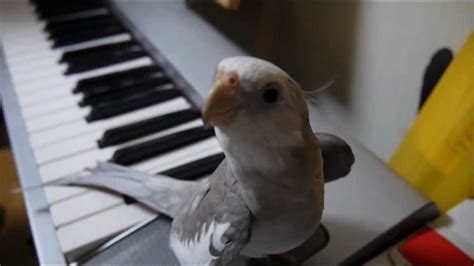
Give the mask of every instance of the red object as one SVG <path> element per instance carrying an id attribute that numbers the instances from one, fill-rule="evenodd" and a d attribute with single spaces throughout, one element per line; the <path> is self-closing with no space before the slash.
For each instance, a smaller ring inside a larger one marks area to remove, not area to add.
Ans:
<path id="1" fill-rule="evenodd" d="M 426 229 L 411 239 L 402 244 L 399 248 L 399 251 L 407 261 L 413 265 L 434 266 L 434 265 L 441 266 L 474 266 L 474 259 L 467 255 L 453 244 L 435 231 L 430 229 Z"/>

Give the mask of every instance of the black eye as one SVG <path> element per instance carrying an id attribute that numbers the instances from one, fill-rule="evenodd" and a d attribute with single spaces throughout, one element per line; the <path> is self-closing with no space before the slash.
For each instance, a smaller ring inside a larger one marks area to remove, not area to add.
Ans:
<path id="1" fill-rule="evenodd" d="M 269 103 L 275 103 L 278 99 L 279 95 L 279 91 L 277 89 L 273 88 L 268 88 L 264 90 L 262 94 L 262 99 L 263 97 L 264 102 Z"/>

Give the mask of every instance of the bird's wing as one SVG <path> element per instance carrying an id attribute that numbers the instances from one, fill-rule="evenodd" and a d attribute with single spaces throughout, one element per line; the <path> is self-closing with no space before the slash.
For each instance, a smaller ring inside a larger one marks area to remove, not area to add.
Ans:
<path id="1" fill-rule="evenodd" d="M 191 211 L 185 211 L 173 221 L 173 226 L 170 243 L 172 248 L 175 252 L 176 256 L 182 265 L 193 264 L 232 265 L 242 265 L 240 264 L 235 264 L 237 260 L 241 259 L 240 252 L 250 239 L 250 230 L 253 216 L 238 193 L 236 184 L 232 178 L 226 175 L 226 160 L 224 160 L 209 179 L 210 188 L 207 194 L 200 200 L 199 205 Z"/>
<path id="2" fill-rule="evenodd" d="M 114 164 L 101 162 L 96 168 L 88 169 L 88 173 L 84 175 L 68 177 L 58 182 L 53 183 L 52 185 L 61 185 L 84 186 L 103 188 L 129 196 L 157 211 L 165 214 L 171 217 L 175 217 L 186 205 L 205 194 L 209 187 L 207 180 L 197 181 L 183 181 L 160 175 L 152 175 Z"/>
<path id="3" fill-rule="evenodd" d="M 323 166 L 324 172 L 325 182 L 330 182 L 345 176 L 349 173 L 353 164 L 355 160 L 350 146 L 342 139 L 334 135 L 325 133 L 315 133 L 320 142 L 323 160 Z"/>
<path id="4" fill-rule="evenodd" d="M 240 253 L 250 239 L 250 227 L 252 219 L 250 213 L 246 207 L 235 202 L 229 205 L 229 201 L 233 201 L 232 196 L 228 197 L 228 199 L 218 203 L 223 206 L 227 205 L 225 215 L 213 215 L 222 211 L 216 208 L 214 204 L 209 202 L 206 198 L 211 192 L 209 192 L 200 203 L 198 208 L 193 212 L 186 211 L 186 215 L 179 217 L 173 221 L 173 230 L 170 239 L 170 245 L 181 265 L 199 264 L 206 265 L 240 265 L 235 262 L 241 258 Z"/>

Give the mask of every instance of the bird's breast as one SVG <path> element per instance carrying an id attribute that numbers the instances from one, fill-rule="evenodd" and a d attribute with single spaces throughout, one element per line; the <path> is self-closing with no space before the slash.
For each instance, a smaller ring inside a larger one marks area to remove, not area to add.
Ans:
<path id="1" fill-rule="evenodd" d="M 244 251 L 244 254 L 257 257 L 262 255 L 283 253 L 300 245 L 315 231 L 319 224 L 322 215 L 323 205 L 323 185 L 316 186 L 313 190 L 304 195 L 295 195 L 292 197 L 289 195 L 274 199 L 272 203 L 262 207 L 255 216 L 251 232 L 251 238 Z"/>

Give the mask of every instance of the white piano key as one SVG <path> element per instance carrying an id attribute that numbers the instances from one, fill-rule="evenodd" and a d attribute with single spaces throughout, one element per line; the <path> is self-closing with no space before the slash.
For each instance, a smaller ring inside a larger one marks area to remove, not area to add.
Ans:
<path id="1" fill-rule="evenodd" d="M 77 136 L 94 130 L 98 122 L 93 124 L 89 124 L 84 120 L 80 120 L 65 124 L 64 124 L 59 127 L 56 127 L 41 131 L 42 132 L 33 132 L 29 134 L 31 144 L 33 148 L 37 148 L 54 143 L 61 141 L 67 138 Z"/>
<path id="2" fill-rule="evenodd" d="M 36 27 L 35 23 L 26 23 L 18 24 L 17 22 L 17 26 L 22 29 L 17 29 L 15 33 L 10 36 L 7 32 L 6 37 L 4 43 L 8 45 L 15 45 L 15 47 L 26 47 L 37 42 L 42 40 L 47 41 L 47 35 L 40 31 L 42 29 Z"/>
<path id="3" fill-rule="evenodd" d="M 3 33 L 5 37 L 5 43 L 10 45 L 15 43 L 15 47 L 21 48 L 33 44 L 27 41 L 35 40 L 35 39 L 43 36 L 42 28 L 44 27 L 43 24 L 23 18 L 20 18 L 23 20 L 16 20 L 8 21 Z"/>
<path id="4" fill-rule="evenodd" d="M 105 210 L 124 203 L 124 201 L 122 197 L 107 192 L 90 190 L 86 193 L 80 195 L 70 200 L 62 201 L 51 206 L 50 210 L 54 225 L 58 227 L 64 226 L 77 220 L 86 217 L 91 216 Z"/>
<path id="5" fill-rule="evenodd" d="M 19 70 L 40 65 L 45 62 L 49 64 L 56 63 L 57 65 L 61 57 L 65 52 L 81 50 L 82 49 L 91 48 L 97 46 L 122 42 L 131 40 L 132 38 L 129 33 L 121 33 L 119 34 L 92 40 L 58 48 L 49 49 L 53 44 L 51 40 L 47 40 L 47 36 L 43 34 L 42 38 L 38 38 L 34 41 L 35 45 L 42 42 L 44 49 L 35 49 L 29 52 L 25 52 L 15 55 L 7 55 L 7 60 L 8 64 L 12 69 Z"/>
<path id="6" fill-rule="evenodd" d="M 28 98 L 41 98 L 41 94 L 49 94 L 59 90 L 64 91 L 68 91 L 69 94 L 76 85 L 78 81 L 74 78 L 64 77 L 61 73 L 56 76 L 50 77 L 41 81 L 36 83 L 16 84 L 15 89 L 18 95 L 22 102 Z"/>
<path id="7" fill-rule="evenodd" d="M 25 121 L 28 132 L 36 132 L 64 124 L 70 122 L 79 120 L 84 119 L 86 115 L 90 113 L 91 107 L 84 107 L 82 108 L 73 108 L 52 114 L 49 116 L 44 116 Z"/>
<path id="8" fill-rule="evenodd" d="M 34 152 L 37 164 L 40 165 L 47 163 L 47 162 L 66 157 L 69 155 L 73 156 L 72 155 L 94 149 L 98 149 L 97 145 L 97 141 L 101 136 L 95 132 L 92 133 L 83 135 L 79 137 L 68 140 L 70 141 L 65 141 L 56 143 L 40 148 L 34 150 Z"/>
<path id="9" fill-rule="evenodd" d="M 70 85 L 65 85 L 63 89 L 55 87 L 46 87 L 42 90 L 39 89 L 31 92 L 27 92 L 22 94 L 17 94 L 18 96 L 20 106 L 23 108 L 34 105 L 41 104 L 45 104 L 46 102 L 50 102 L 55 100 L 64 98 L 71 94 L 71 92 L 75 86 L 76 82 L 75 81 Z"/>
<path id="10" fill-rule="evenodd" d="M 56 180 L 62 178 L 66 176 L 80 173 L 84 169 L 88 167 L 94 167 L 98 161 L 106 161 L 112 157 L 113 153 L 113 149 L 103 149 L 101 150 L 93 150 L 79 154 L 75 156 L 71 157 L 52 163 L 41 166 L 39 168 L 40 175 L 43 182 L 48 182 Z"/>
<path id="11" fill-rule="evenodd" d="M 101 132 L 94 132 L 92 133 L 83 135 L 65 141 L 59 142 L 35 149 L 35 157 L 38 165 L 42 165 L 52 161 L 73 156 L 76 154 L 93 149 L 100 149 L 97 144 L 97 140 L 102 136 Z M 203 125 L 202 120 L 196 118 L 196 120 L 163 130 L 153 134 L 137 139 L 131 141 L 111 148 L 115 151 L 125 146 L 133 145 L 150 140 L 191 128 Z"/>
<path id="12" fill-rule="evenodd" d="M 44 51 L 50 49 L 51 49 L 50 45 L 44 42 L 37 42 L 39 43 L 34 43 L 27 46 L 17 46 L 14 44 L 7 45 L 9 44 L 4 45 L 6 55 L 9 57 L 15 58 L 16 57 L 20 57 L 26 54 L 31 54 L 35 52 L 33 51 Z"/>
<path id="13" fill-rule="evenodd" d="M 17 61 L 14 63 L 9 63 L 9 67 L 13 77 L 16 80 L 20 80 L 24 78 L 26 79 L 30 76 L 34 77 L 36 70 L 43 72 L 46 70 L 58 69 L 57 73 L 62 73 L 66 68 L 66 64 L 59 63 L 60 55 L 53 54 L 46 59 L 32 59 L 26 60 L 22 62 Z"/>
<path id="14" fill-rule="evenodd" d="M 45 186 L 44 188 L 45 194 L 47 198 L 47 202 L 52 205 L 53 204 L 57 203 L 66 199 L 72 198 L 81 194 L 88 193 L 91 189 L 83 187 L 63 186 Z"/>
<path id="15" fill-rule="evenodd" d="M 19 75 L 16 73 L 22 73 L 26 75 L 33 72 L 37 69 L 41 69 L 41 70 L 54 68 L 59 65 L 60 65 L 59 61 L 61 57 L 61 54 L 55 53 L 49 53 L 48 57 L 42 58 L 27 58 L 27 60 L 11 60 L 8 63 L 11 73 L 16 77 Z M 65 68 L 63 67 L 60 69 L 62 70 Z"/>
<path id="16" fill-rule="evenodd" d="M 130 112 L 119 116 L 97 121 L 93 123 L 88 123 L 84 120 L 77 121 L 39 132 L 30 134 L 30 139 L 33 147 L 37 148 L 54 143 L 90 132 L 100 131 L 98 134 L 102 135 L 105 130 L 128 124 L 161 115 L 177 111 L 183 110 L 190 107 L 190 106 L 184 98 L 180 97 L 162 103 Z"/>
<path id="17" fill-rule="evenodd" d="M 106 211 L 60 228 L 57 230 L 59 241 L 63 252 L 68 258 L 73 258 L 83 253 L 96 247 L 101 243 L 140 222 L 157 214 L 147 208 L 146 208 L 136 204 L 129 205 L 123 204 Z"/>
<path id="18" fill-rule="evenodd" d="M 78 102 L 82 99 L 81 95 L 74 94 L 70 94 L 69 97 L 64 97 L 59 100 L 53 101 L 47 103 L 31 105 L 32 106 L 26 106 L 22 109 L 23 117 L 26 119 L 30 119 L 46 115 L 50 113 L 57 112 L 69 108 L 78 106 Z"/>
<path id="19" fill-rule="evenodd" d="M 35 68 L 30 71 L 24 72 L 18 72 L 12 73 L 11 77 L 15 85 L 20 85 L 27 84 L 33 82 L 41 82 L 41 80 L 46 79 L 59 75 L 68 69 L 66 64 L 60 64 L 58 65 L 53 65 L 46 68 Z"/>
<path id="20" fill-rule="evenodd" d="M 5 37 L 12 41 L 16 40 L 21 41 L 26 41 L 33 37 L 34 37 L 42 33 L 42 31 L 44 24 L 40 22 L 30 18 L 25 17 L 26 14 L 23 14 L 21 18 L 14 19 L 10 19 L 5 23 L 7 24 L 4 30 Z M 18 35 L 16 34 L 28 33 L 28 35 Z M 26 46 L 30 43 L 23 43 L 24 46 Z M 14 37 L 18 37 L 15 39 Z"/>
<path id="21" fill-rule="evenodd" d="M 59 86 L 63 81 L 69 84 L 73 83 L 76 84 L 78 80 L 95 77 L 112 73 L 150 65 L 154 62 L 148 57 L 140 57 L 142 58 L 135 59 L 112 65 L 95 69 L 88 71 L 71 75 L 64 76 L 61 71 L 55 73 L 42 73 L 44 74 L 41 78 L 41 82 L 44 80 L 50 82 Z M 44 89 L 44 86 L 37 83 L 32 83 L 31 81 L 39 78 L 35 77 L 27 80 L 14 80 L 16 88 L 18 86 L 17 92 L 20 94 L 26 90 L 29 94 L 33 91 Z"/>
<path id="22" fill-rule="evenodd" d="M 7 57 L 7 62 L 15 62 L 16 58 L 20 58 L 28 56 L 33 55 L 35 50 L 39 53 L 51 53 L 50 48 L 52 44 L 51 42 L 38 38 L 37 40 L 30 42 L 28 46 L 22 45 L 20 44 L 21 42 L 15 38 L 5 38 L 3 42 L 5 49 L 5 53 Z M 31 50 L 29 52 L 27 48 Z M 22 33 L 17 33 L 20 34 Z"/>
<path id="23" fill-rule="evenodd" d="M 7 60 L 9 63 L 13 63 L 23 61 L 27 58 L 49 59 L 48 58 L 49 55 L 59 53 L 59 51 L 52 49 L 53 42 L 50 40 L 48 40 L 48 36 L 44 33 L 41 33 L 42 36 L 38 36 L 33 40 L 28 41 L 28 45 L 23 48 L 22 47 L 23 42 L 14 37 L 12 38 L 6 38 L 6 49 L 5 53 L 8 57 Z"/>
<path id="24" fill-rule="evenodd" d="M 59 60 L 61 55 L 63 54 L 63 51 L 58 49 L 51 50 L 49 49 L 40 49 L 35 52 L 28 53 L 24 53 L 14 56 L 9 56 L 8 54 L 6 59 L 9 65 L 15 65 L 22 64 L 29 61 L 36 61 L 40 60 L 49 59 L 52 55 L 54 59 Z"/>

